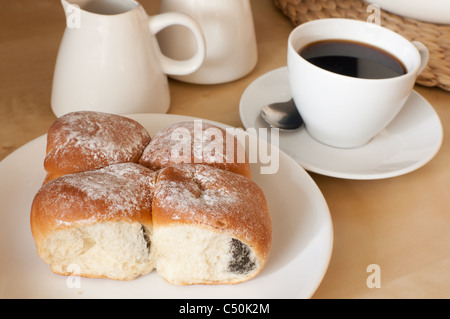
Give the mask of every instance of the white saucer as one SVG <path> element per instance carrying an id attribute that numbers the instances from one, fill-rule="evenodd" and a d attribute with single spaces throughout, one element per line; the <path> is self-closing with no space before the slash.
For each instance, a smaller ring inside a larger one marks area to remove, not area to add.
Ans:
<path id="1" fill-rule="evenodd" d="M 308 171 L 334 177 L 361 180 L 390 178 L 411 172 L 423 166 L 431 160 L 440 149 L 443 138 L 443 132 L 442 125 L 438 116 L 431 105 L 416 92 L 413 92 L 404 108 L 394 121 L 368 144 L 363 147 L 355 149 L 340 149 L 327 146 L 318 142 L 309 136 L 304 127 L 293 132 L 280 132 L 279 141 L 279 148 L 289 155 Z M 289 100 L 291 97 L 286 66 L 264 74 L 249 85 L 241 97 L 240 106 L 240 117 L 245 129 L 255 128 L 257 132 L 259 128 L 268 127 L 259 114 L 262 107 L 270 103 Z"/>
<path id="2" fill-rule="evenodd" d="M 43 165 L 47 140 L 44 134 L 18 149 L 0 162 L 0 299 L 36 299 L 72 298 L 77 299 L 97 298 L 168 299 L 273 299 L 310 298 L 319 286 L 327 270 L 333 247 L 333 226 L 328 206 L 320 190 L 308 173 L 291 158 L 282 152 L 279 153 L 279 170 L 273 174 L 262 174 L 262 169 L 266 164 L 258 159 L 251 163 L 252 178 L 264 191 L 272 218 L 273 242 L 268 262 L 259 275 L 250 281 L 235 285 L 206 285 L 178 286 L 169 284 L 154 272 L 132 281 L 118 281 L 82 278 L 59 276 L 51 272 L 48 266 L 38 257 L 30 226 L 30 209 L 34 196 L 41 186 L 46 174 Z M 180 115 L 158 114 L 134 114 L 129 116 L 143 125 L 152 137 L 159 130 L 175 123 L 197 119 Z M 249 138 L 246 149 L 255 143 L 264 148 L 269 147 L 264 141 L 239 129 L 236 133 Z M 211 122 L 216 125 L 226 127 L 223 123 Z"/>

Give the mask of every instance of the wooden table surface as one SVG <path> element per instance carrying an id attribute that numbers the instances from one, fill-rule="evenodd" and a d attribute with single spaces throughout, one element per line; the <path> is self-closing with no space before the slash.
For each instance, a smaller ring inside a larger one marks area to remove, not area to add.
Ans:
<path id="1" fill-rule="evenodd" d="M 431 103 L 440 117 L 444 128 L 444 142 L 437 156 L 422 168 L 402 176 L 388 179 L 364 181 L 341 179 L 310 173 L 323 193 L 330 208 L 334 231 L 334 247 L 328 270 L 313 298 L 450 298 L 450 141 L 445 138 L 450 132 L 450 94 L 440 89 L 416 86 L 416 90 Z M 65 18 L 58 0 L 15 0 L 3 2 L 0 12 L 0 160 L 34 138 L 46 133 L 48 128 L 55 119 L 50 106 L 52 76 L 58 48 L 65 26 Z M 231 83 L 210 86 L 192 85 L 170 80 L 172 103 L 169 113 L 194 116 L 221 122 L 242 128 L 238 110 L 240 98 L 246 87 L 259 76 L 273 69 L 286 65 L 286 45 L 288 36 L 293 27 L 288 19 L 276 9 L 271 0 L 252 0 L 252 6 L 258 43 L 259 61 L 257 67 L 247 76 Z M 379 265 L 381 287 L 369 288 L 366 281 L 371 273 L 366 268 L 372 264 Z M 150 15 L 157 14 L 160 0 L 142 0 L 142 4 Z"/>

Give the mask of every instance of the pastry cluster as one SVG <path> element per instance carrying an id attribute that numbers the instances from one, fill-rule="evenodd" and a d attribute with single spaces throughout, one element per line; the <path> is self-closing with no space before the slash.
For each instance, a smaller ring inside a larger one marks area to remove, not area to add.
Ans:
<path id="1" fill-rule="evenodd" d="M 94 112 L 74 112 L 60 117 L 49 129 L 44 167 L 47 173 L 44 183 L 33 199 L 30 218 L 31 228 L 38 254 L 54 273 L 71 276 L 76 268 L 78 276 L 131 281 L 154 270 L 168 282 L 179 285 L 202 284 L 233 284 L 249 280 L 257 275 L 267 262 L 272 242 L 271 218 L 263 191 L 252 181 L 248 159 L 237 160 L 236 156 L 242 146 L 224 130 L 211 124 L 202 123 L 200 138 L 195 134 L 199 131 L 198 123 L 188 122 L 178 123 L 160 130 L 152 138 L 144 127 L 132 119 L 117 115 Z M 230 160 L 228 148 L 232 147 L 234 157 Z"/>

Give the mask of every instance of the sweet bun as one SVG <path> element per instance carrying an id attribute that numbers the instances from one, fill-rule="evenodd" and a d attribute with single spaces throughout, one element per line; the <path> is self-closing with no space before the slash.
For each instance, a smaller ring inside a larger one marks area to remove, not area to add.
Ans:
<path id="1" fill-rule="evenodd" d="M 39 255 L 50 267 L 53 272 L 64 275 L 71 275 L 75 265 L 78 275 L 85 277 L 130 280 L 152 271 L 154 267 L 153 252 L 154 248 L 151 242 L 152 228 L 151 206 L 156 177 L 156 173 L 149 169 L 134 163 L 113 164 L 103 169 L 66 175 L 45 183 L 37 193 L 32 204 L 30 219 L 31 229 Z"/>
<path id="2" fill-rule="evenodd" d="M 168 282 L 179 285 L 204 284 L 235 284 L 254 278 L 266 264 L 272 244 L 272 224 L 264 193 L 251 178 L 250 167 L 244 148 L 232 134 L 217 126 L 197 121 L 177 123 L 161 130 L 152 138 L 138 122 L 123 116 L 85 111 L 66 114 L 58 119 L 49 129 L 47 140 L 47 153 L 43 164 L 48 176 L 32 202 L 30 218 L 31 230 L 39 256 L 55 274 L 119 280 L 131 280 L 154 271 Z"/>
<path id="3" fill-rule="evenodd" d="M 150 141 L 151 137 L 144 127 L 134 120 L 123 116 L 98 112 L 80 111 L 63 115 L 54 122 L 48 130 L 46 156 L 44 162 L 44 167 L 47 172 L 46 182 L 63 175 L 99 169 L 112 164 L 130 162 L 137 163 L 143 151 Z"/>
<path id="4" fill-rule="evenodd" d="M 186 163 L 203 164 L 226 170 L 251 178 L 251 171 L 248 159 L 242 144 L 230 133 L 223 129 L 211 124 L 199 120 L 197 121 L 187 121 L 171 125 L 157 132 L 145 149 L 138 163 L 154 170 L 158 170 L 175 164 Z"/>
<path id="5" fill-rule="evenodd" d="M 152 206 L 153 226 L 152 242 L 156 247 L 156 266 L 158 274 L 170 283 L 179 285 L 202 284 L 233 284 L 249 280 L 259 273 L 267 261 L 272 241 L 272 230 L 270 214 L 263 191 L 251 180 L 243 176 L 209 166 L 190 164 L 178 164 L 162 169 L 158 175 Z"/>

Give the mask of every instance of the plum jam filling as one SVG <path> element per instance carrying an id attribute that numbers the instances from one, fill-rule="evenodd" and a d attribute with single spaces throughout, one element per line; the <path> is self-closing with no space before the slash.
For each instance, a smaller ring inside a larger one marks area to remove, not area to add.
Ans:
<path id="1" fill-rule="evenodd" d="M 228 266 L 228 270 L 233 273 L 242 274 L 246 274 L 250 272 L 256 268 L 256 264 L 255 259 L 249 247 L 237 239 L 233 238 L 230 242 L 230 251 L 232 256 L 229 262 Z"/>

